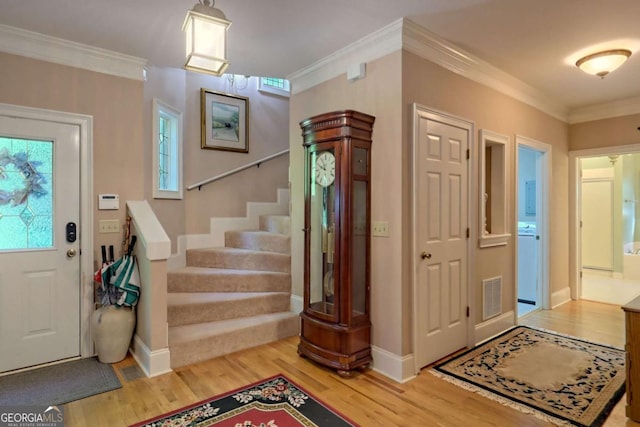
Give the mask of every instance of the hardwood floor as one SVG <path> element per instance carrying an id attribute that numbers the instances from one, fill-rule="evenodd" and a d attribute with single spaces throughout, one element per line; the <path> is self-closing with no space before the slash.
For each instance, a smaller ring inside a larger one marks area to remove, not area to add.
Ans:
<path id="1" fill-rule="evenodd" d="M 514 426 L 521 427 L 550 425 L 545 422 L 438 379 L 424 370 L 415 378 L 402 385 L 372 370 L 344 379 L 298 355 L 296 351 L 298 337 L 284 340 L 182 368 L 171 373 L 153 378 L 126 380 L 122 373 L 136 364 L 130 357 L 114 365 L 123 385 L 121 389 L 66 404 L 66 426 L 126 426 L 165 413 L 279 373 L 284 374 L 314 395 L 364 427 L 375 426 L 453 426 L 495 427 Z M 521 324 L 543 328 L 622 348 L 624 344 L 624 314 L 619 306 L 584 301 L 578 302 L 573 301 L 551 311 L 541 311 L 530 314 L 521 319 Z M 625 396 L 606 422 L 604 427 L 639 426 L 625 417 Z"/>

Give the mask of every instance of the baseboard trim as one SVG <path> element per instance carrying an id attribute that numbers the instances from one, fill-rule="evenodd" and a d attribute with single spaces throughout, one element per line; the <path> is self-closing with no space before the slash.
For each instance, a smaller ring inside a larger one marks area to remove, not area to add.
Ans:
<path id="1" fill-rule="evenodd" d="M 290 298 L 290 303 L 291 311 L 298 314 L 302 312 L 304 307 L 303 297 L 296 295 L 292 294 Z"/>
<path id="2" fill-rule="evenodd" d="M 569 286 L 568 286 L 558 291 L 552 293 L 551 298 L 551 308 L 553 309 L 571 300 L 571 290 Z"/>
<path id="3" fill-rule="evenodd" d="M 514 311 L 509 311 L 479 324 L 475 325 L 475 339 L 476 345 L 489 339 L 499 334 L 516 325 L 516 317 Z"/>
<path id="4" fill-rule="evenodd" d="M 129 350 L 136 361 L 147 377 L 153 377 L 167 373 L 172 372 L 170 365 L 170 353 L 168 348 L 152 351 L 148 348 L 138 335 L 135 335 L 133 341 L 133 348 Z"/>
<path id="5" fill-rule="evenodd" d="M 371 348 L 373 361 L 371 366 L 373 370 L 399 383 L 404 383 L 414 378 L 415 378 L 415 366 L 414 355 L 412 354 L 404 356 L 400 356 L 378 347 L 372 346 Z"/>

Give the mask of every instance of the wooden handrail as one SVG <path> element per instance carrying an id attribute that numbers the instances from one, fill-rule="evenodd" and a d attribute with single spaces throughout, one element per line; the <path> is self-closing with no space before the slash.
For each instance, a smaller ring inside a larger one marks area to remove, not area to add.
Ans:
<path id="1" fill-rule="evenodd" d="M 285 150 L 278 152 L 261 159 L 239 167 L 224 173 L 207 179 L 191 185 L 185 188 L 189 191 L 196 189 L 200 190 L 202 186 L 203 186 L 231 175 L 235 174 L 249 168 L 255 166 L 259 167 L 263 163 L 283 155 L 289 153 L 289 149 L 285 149 Z"/>

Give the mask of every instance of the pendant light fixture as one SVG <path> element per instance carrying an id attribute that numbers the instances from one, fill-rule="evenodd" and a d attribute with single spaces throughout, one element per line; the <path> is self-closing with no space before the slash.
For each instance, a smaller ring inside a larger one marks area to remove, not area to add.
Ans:
<path id="1" fill-rule="evenodd" d="M 224 73 L 229 64 L 227 57 L 227 31 L 231 23 L 222 11 L 214 7 L 216 1 L 206 0 L 198 0 L 192 10 L 188 11 L 182 28 L 186 35 L 186 56 L 185 69 L 220 76 Z"/>
<path id="2" fill-rule="evenodd" d="M 585 72 L 602 78 L 620 66 L 628 59 L 632 52 L 626 49 L 616 49 L 614 50 L 608 50 L 588 55 L 578 60 L 575 65 Z"/>

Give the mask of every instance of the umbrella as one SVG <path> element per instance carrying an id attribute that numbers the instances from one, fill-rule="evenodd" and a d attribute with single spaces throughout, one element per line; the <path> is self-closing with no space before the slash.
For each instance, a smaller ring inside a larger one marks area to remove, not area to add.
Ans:
<path id="1" fill-rule="evenodd" d="M 121 306 L 127 306 L 132 307 L 136 305 L 139 298 L 140 290 L 140 280 L 135 257 L 132 253 L 137 237 L 133 235 L 125 255 L 108 266 L 108 277 L 102 276 L 103 283 L 108 282 L 110 287 L 117 290 L 117 300 L 114 305 Z"/>

